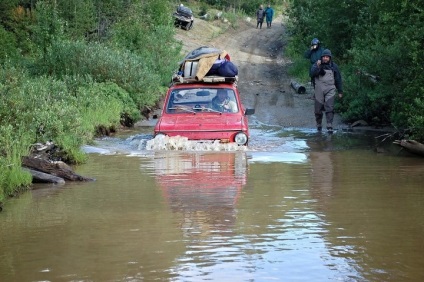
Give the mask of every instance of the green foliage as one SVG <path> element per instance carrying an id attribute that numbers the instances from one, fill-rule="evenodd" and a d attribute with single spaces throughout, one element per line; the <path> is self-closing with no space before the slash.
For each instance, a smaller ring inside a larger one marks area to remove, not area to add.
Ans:
<path id="1" fill-rule="evenodd" d="M 84 160 L 80 151 L 81 145 L 90 142 L 94 136 L 97 127 L 116 128 L 120 121 L 120 115 L 124 112 L 135 119 L 139 119 L 140 113 L 127 92 L 113 83 L 101 83 L 89 82 L 76 78 L 72 85 L 72 78 L 66 77 L 63 81 L 44 76 L 34 78 L 28 77 L 25 73 L 8 66 L 2 69 L 0 89 L 1 93 L 0 116 L 4 124 L 8 124 L 13 128 L 20 128 L 30 143 L 53 140 L 63 150 L 66 161 L 75 162 L 80 162 Z M 16 140 L 22 140 L 24 136 L 15 136 Z M 10 111 L 11 107 L 15 110 Z"/>
<path id="2" fill-rule="evenodd" d="M 238 24 L 238 15 L 234 13 L 224 13 L 223 16 L 223 18 L 227 19 L 228 21 L 231 25 L 231 27 L 235 28 L 239 27 L 237 26 Z"/>
<path id="3" fill-rule="evenodd" d="M 3 38 L 0 42 L 0 64 L 3 63 L 10 58 L 16 58 L 18 55 L 17 48 L 16 39 L 14 36 L 14 34 L 7 31 L 2 27 L 0 25 L 0 38 Z"/>
<path id="4" fill-rule="evenodd" d="M 244 1 L 236 0 L 205 0 L 201 1 L 198 1 L 221 10 L 224 10 L 228 8 L 233 8 L 238 11 L 244 11 L 246 14 L 251 15 L 255 15 L 256 10 L 258 9 L 261 4 L 265 6 L 269 3 L 273 6 L 281 3 L 278 1 L 272 0 L 264 2 L 265 1 L 253 0 L 242 0 Z M 288 0 L 286 0 L 282 2 L 286 2 Z"/>
<path id="5" fill-rule="evenodd" d="M 9 56 L 21 53 L 25 55 L 31 52 L 34 47 L 30 40 L 31 27 L 33 19 L 29 10 L 24 6 L 20 5 L 22 1 L 14 0 L 7 1 L 0 1 L 0 30 L 4 29 L 8 33 L 0 32 L 0 45 L 0 49 L 7 48 L 1 52 L 6 52 Z M 11 48 L 15 48 L 15 50 L 9 49 Z"/>
<path id="6" fill-rule="evenodd" d="M 4 26 L 10 26 L 10 22 L 14 21 L 13 20 L 13 11 L 18 5 L 19 0 L 10 0 L 8 1 L 0 1 L 0 24 Z"/>
<path id="7" fill-rule="evenodd" d="M 78 41 L 55 41 L 50 51 L 45 56 L 43 60 L 39 60 L 35 66 L 38 75 L 43 75 L 51 74 L 60 79 L 65 76 L 70 75 L 89 76 L 96 82 L 113 82 L 127 91 L 135 103 L 140 109 L 145 106 L 149 106 L 154 105 L 160 95 L 157 91 L 157 85 L 161 83 L 161 77 L 148 66 L 152 64 L 153 59 L 147 61 L 142 57 L 133 52 L 111 48 L 98 43 L 85 43 Z"/>
<path id="8" fill-rule="evenodd" d="M 138 4 L 133 6 L 132 12 L 136 11 L 141 10 L 141 14 L 146 16 L 140 18 L 144 21 L 145 26 L 152 28 L 159 26 L 171 26 L 173 21 L 172 16 L 171 18 L 172 11 L 168 0 L 155 0 L 153 1 L 146 1 L 142 4 Z"/>
<path id="9" fill-rule="evenodd" d="M 64 25 L 64 30 L 67 35 L 71 38 L 77 39 L 81 39 L 91 33 L 95 33 L 98 20 L 96 12 L 96 2 L 83 0 L 56 0 L 58 11 L 65 24 Z"/>
<path id="10" fill-rule="evenodd" d="M 240 7 L 240 9 L 246 12 L 247 14 L 252 15 L 255 17 L 256 17 L 256 11 L 262 3 L 263 4 L 264 4 L 263 1 L 255 0 L 252 0 L 248 1 L 243 1 L 243 2 Z"/>
<path id="11" fill-rule="evenodd" d="M 57 7 L 49 2 L 45 1 L 39 1 L 37 4 L 37 11 L 36 15 L 37 19 L 37 23 L 33 30 L 33 40 L 39 47 L 42 51 L 43 56 L 44 54 L 45 56 L 48 50 L 55 41 L 63 36 L 63 29 L 62 20 L 58 17 Z"/>
<path id="12" fill-rule="evenodd" d="M 0 203 L 8 196 L 14 195 L 18 187 L 25 188 L 31 183 L 31 177 L 29 173 L 22 170 L 21 165 L 21 156 L 28 152 L 30 138 L 28 134 L 21 128 L 6 124 L 0 124 Z"/>
<path id="13" fill-rule="evenodd" d="M 415 99 L 413 104 L 409 107 L 404 107 L 409 111 L 407 117 L 408 115 L 408 124 L 411 130 L 414 134 L 414 136 L 413 137 L 419 140 L 424 140 L 424 97 L 420 97 Z M 422 94 L 424 92 L 424 88 L 422 86 L 421 91 Z"/>
<path id="14" fill-rule="evenodd" d="M 286 12 L 289 16 L 288 30 L 291 36 L 294 45 L 301 50 L 308 47 L 310 42 L 314 37 L 318 38 L 325 47 L 330 48 L 332 52 L 339 60 L 348 58 L 348 51 L 352 45 L 352 34 L 356 26 L 358 20 L 358 16 L 363 0 L 354 0 L 356 1 L 345 0 L 336 2 L 329 0 L 316 1 L 310 0 L 293 1 L 290 7 Z"/>
<path id="15" fill-rule="evenodd" d="M 199 12 L 198 14 L 199 16 L 203 16 L 207 14 L 208 12 L 208 10 L 209 6 L 205 4 L 201 4 L 199 8 Z"/>
<path id="16" fill-rule="evenodd" d="M 111 38 L 111 43 L 115 48 L 117 47 L 121 49 L 128 50 L 132 53 L 137 55 L 143 61 L 141 62 L 147 72 L 159 75 L 154 81 L 150 75 L 144 74 L 138 77 L 143 77 L 146 84 L 152 84 L 151 94 L 155 92 L 155 87 L 168 84 L 171 75 L 178 65 L 178 61 L 182 59 L 180 52 L 182 47 L 174 38 L 175 30 L 170 16 L 171 12 L 168 8 L 167 20 L 160 24 L 153 22 L 147 23 L 145 18 L 139 16 L 145 7 L 141 7 L 135 6 L 127 18 L 114 26 L 113 34 Z"/>
<path id="17" fill-rule="evenodd" d="M 309 60 L 307 60 L 302 57 L 296 57 L 293 59 L 293 63 L 289 66 L 288 71 L 289 75 L 299 79 L 299 82 L 305 83 L 309 83 L 310 81 L 309 72 L 310 64 Z"/>

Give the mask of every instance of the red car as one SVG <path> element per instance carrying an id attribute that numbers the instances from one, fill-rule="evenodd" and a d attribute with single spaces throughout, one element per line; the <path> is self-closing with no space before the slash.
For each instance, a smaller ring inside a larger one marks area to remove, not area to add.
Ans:
<path id="1" fill-rule="evenodd" d="M 246 109 L 242 104 L 240 100 L 240 95 L 237 87 L 236 78 L 228 81 L 228 77 L 216 80 L 212 79 L 209 83 L 206 78 L 200 82 L 174 82 L 168 90 L 166 95 L 162 113 L 154 129 L 155 136 L 161 134 L 171 136 L 181 136 L 186 137 L 190 140 L 219 140 L 223 143 L 234 142 L 240 145 L 247 145 L 249 140 L 248 120 L 247 115 L 254 115 L 254 109 Z"/>

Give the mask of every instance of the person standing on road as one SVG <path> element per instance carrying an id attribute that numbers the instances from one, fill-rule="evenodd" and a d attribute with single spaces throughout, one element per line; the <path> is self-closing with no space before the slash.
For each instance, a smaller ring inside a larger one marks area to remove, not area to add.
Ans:
<path id="1" fill-rule="evenodd" d="M 267 7 L 265 10 L 265 14 L 266 18 L 267 28 L 271 28 L 272 21 L 274 13 L 274 11 L 271 7 L 269 3 Z"/>
<path id="2" fill-rule="evenodd" d="M 265 16 L 265 12 L 263 8 L 263 5 L 260 5 L 259 9 L 256 12 L 257 22 L 257 26 L 256 28 L 260 27 L 259 28 L 261 29 L 262 28 L 262 24 Z"/>
<path id="3" fill-rule="evenodd" d="M 332 55 L 330 49 L 326 49 L 322 51 L 321 59 L 316 61 L 312 66 L 310 70 L 310 76 L 314 81 L 315 86 L 314 91 L 314 110 L 317 129 L 318 131 L 322 131 L 322 126 L 323 112 L 325 111 L 328 132 L 333 133 L 333 125 L 332 125 L 334 114 L 334 102 L 337 90 L 339 98 L 342 98 L 343 94 L 341 73 L 337 64 L 332 61 Z"/>

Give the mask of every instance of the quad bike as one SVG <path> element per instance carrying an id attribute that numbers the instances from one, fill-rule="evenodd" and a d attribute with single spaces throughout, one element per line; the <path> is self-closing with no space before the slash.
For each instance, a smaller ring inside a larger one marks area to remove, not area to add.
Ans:
<path id="1" fill-rule="evenodd" d="M 186 30 L 190 30 L 193 26 L 194 19 L 192 11 L 188 8 L 183 6 L 179 6 L 181 7 L 178 7 L 177 11 L 173 13 L 173 17 L 175 18 L 174 23 L 175 27 L 180 27 Z"/>

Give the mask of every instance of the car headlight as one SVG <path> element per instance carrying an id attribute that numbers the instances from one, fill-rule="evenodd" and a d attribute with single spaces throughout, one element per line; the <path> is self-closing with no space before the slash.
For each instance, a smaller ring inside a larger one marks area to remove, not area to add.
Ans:
<path id="1" fill-rule="evenodd" d="M 239 145 L 246 145 L 248 141 L 248 138 L 246 134 L 242 132 L 240 132 L 235 135 L 235 142 Z"/>

